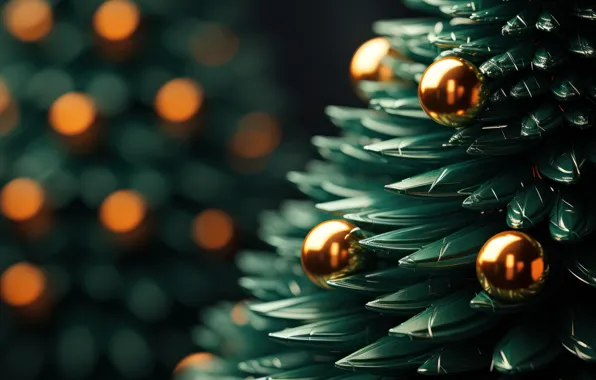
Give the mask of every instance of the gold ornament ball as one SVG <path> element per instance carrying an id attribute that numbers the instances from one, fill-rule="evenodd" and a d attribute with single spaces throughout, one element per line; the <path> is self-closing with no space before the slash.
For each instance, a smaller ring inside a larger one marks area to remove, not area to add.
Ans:
<path id="1" fill-rule="evenodd" d="M 308 234 L 303 243 L 301 254 L 301 260 L 302 266 L 306 274 L 313 283 L 322 288 L 330 288 L 326 281 L 336 279 L 345 276 L 360 267 L 361 261 L 358 254 L 357 239 L 354 234 L 350 234 L 356 227 L 344 220 L 328 220 L 314 227 Z"/>
<path id="2" fill-rule="evenodd" d="M 422 75 L 419 85 L 418 92 L 419 100 L 424 111 L 437 123 L 451 127 L 460 127 L 470 123 L 481 110 L 488 97 L 488 91 L 485 78 L 475 65 L 459 57 L 446 57 L 431 64 Z"/>
<path id="3" fill-rule="evenodd" d="M 477 257 L 476 270 L 478 279 L 484 290 L 490 295 L 501 300 L 514 302 L 523 300 L 538 294 L 544 286 L 549 273 L 549 264 L 543 248 L 540 243 L 528 235 L 518 231 L 506 231 L 495 235 L 488 240 L 481 249 Z"/>

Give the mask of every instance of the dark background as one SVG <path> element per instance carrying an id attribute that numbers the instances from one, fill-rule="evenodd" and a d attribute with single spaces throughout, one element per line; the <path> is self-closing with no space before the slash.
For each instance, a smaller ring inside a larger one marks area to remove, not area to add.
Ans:
<path id="1" fill-rule="evenodd" d="M 274 43 L 280 78 L 285 89 L 293 95 L 297 113 L 295 127 L 304 129 L 298 138 L 308 138 L 314 134 L 336 134 L 335 130 L 325 118 L 324 107 L 330 104 L 348 106 L 366 106 L 356 97 L 349 80 L 349 66 L 352 55 L 361 44 L 375 36 L 372 30 L 372 24 L 378 20 L 411 17 L 416 15 L 398 0 L 316 0 L 294 1 L 270 0 L 253 0 L 256 6 L 254 10 L 256 22 Z"/>

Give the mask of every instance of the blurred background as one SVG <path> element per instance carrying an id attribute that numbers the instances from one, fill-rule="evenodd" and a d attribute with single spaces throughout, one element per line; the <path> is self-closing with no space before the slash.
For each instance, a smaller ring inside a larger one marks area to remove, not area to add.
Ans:
<path id="1" fill-rule="evenodd" d="M 396 0 L 293 1 L 251 0 L 0 0 L 2 25 L 0 29 L 0 357 L 0 378 L 10 380 L 43 379 L 168 379 L 177 363 L 201 349 L 193 343 L 190 332 L 204 308 L 220 300 L 239 300 L 244 296 L 236 284 L 235 252 L 263 247 L 258 236 L 258 215 L 261 210 L 273 209 L 285 198 L 301 197 L 286 181 L 285 172 L 299 168 L 316 154 L 309 143 L 313 134 L 336 134 L 323 112 L 326 105 L 364 106 L 350 80 L 350 62 L 358 46 L 374 37 L 371 26 L 375 20 L 410 16 Z"/>

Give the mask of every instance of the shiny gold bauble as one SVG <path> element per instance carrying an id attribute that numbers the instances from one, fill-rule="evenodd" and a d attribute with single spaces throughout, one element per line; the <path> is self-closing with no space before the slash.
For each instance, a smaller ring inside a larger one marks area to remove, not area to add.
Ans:
<path id="1" fill-rule="evenodd" d="M 541 291 L 544 286 L 549 273 L 549 264 L 543 248 L 536 240 L 524 233 L 517 231 L 506 231 L 495 235 L 488 240 L 481 249 L 477 257 L 476 270 L 478 279 L 484 290 L 493 297 L 506 301 L 520 301 L 535 295 Z"/>
<path id="2" fill-rule="evenodd" d="M 436 122 L 443 125 L 453 127 L 461 127 L 472 122 L 482 108 L 488 97 L 488 91 L 485 78 L 475 65 L 459 57 L 445 57 L 431 64 L 423 73 L 419 84 L 418 93 L 419 100 L 424 111 Z"/>
<path id="3" fill-rule="evenodd" d="M 331 288 L 327 285 L 327 281 L 339 278 L 351 273 L 360 267 L 362 262 L 358 254 L 359 249 L 357 245 L 358 237 L 350 232 L 357 227 L 344 220 L 330 220 L 322 223 L 313 228 L 306 237 L 303 243 L 301 254 L 301 261 L 303 269 L 311 281 L 318 286 L 325 288 Z"/>

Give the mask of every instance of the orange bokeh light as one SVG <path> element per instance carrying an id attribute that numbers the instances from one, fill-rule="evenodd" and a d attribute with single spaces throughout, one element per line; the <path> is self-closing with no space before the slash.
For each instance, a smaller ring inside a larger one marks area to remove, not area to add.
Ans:
<path id="1" fill-rule="evenodd" d="M 25 221 L 34 217 L 42 210 L 45 200 L 44 192 L 40 184 L 28 178 L 17 178 L 8 183 L 4 186 L 0 195 L 0 204 L 3 214 L 8 218 L 14 221 L 20 222 Z"/>
<path id="2" fill-rule="evenodd" d="M 275 118 L 268 114 L 263 112 L 253 112 L 243 117 L 240 121 L 236 132 L 230 143 L 230 150 L 236 157 L 252 159 L 269 155 L 279 146 L 281 139 L 281 129 Z"/>
<path id="3" fill-rule="evenodd" d="M 190 367 L 198 369 L 208 369 L 212 364 L 215 358 L 213 354 L 206 352 L 201 352 L 197 353 L 194 353 L 187 356 L 178 363 L 174 369 L 174 373 L 178 373 Z"/>
<path id="4" fill-rule="evenodd" d="M 155 109 L 159 116 L 167 121 L 179 123 L 188 121 L 197 114 L 201 107 L 204 100 L 204 93 L 202 87 L 190 79 L 184 78 L 177 78 L 165 83 L 158 91 L 155 98 Z"/>
<path id="5" fill-rule="evenodd" d="M 52 8 L 46 0 L 10 0 L 5 6 L 3 10 L 3 21 L 6 28 L 15 38 L 25 42 L 32 42 L 40 40 L 49 34 L 53 25 L 53 21 Z"/>
<path id="6" fill-rule="evenodd" d="M 46 289 L 47 281 L 46 276 L 42 270 L 31 264 L 23 262 L 12 265 L 5 270 L 0 279 L 0 290 L 2 298 L 7 304 L 17 307 L 22 307 L 30 305 L 41 298 Z"/>
<path id="7" fill-rule="evenodd" d="M 101 37 L 111 41 L 120 41 L 129 38 L 139 27 L 141 15 L 137 5 L 131 1 L 127 0 L 106 0 L 96 11 L 93 18 L 93 25 L 96 32 Z"/>
<path id="8" fill-rule="evenodd" d="M 100 207 L 99 212 L 99 217 L 101 222 L 107 229 L 117 233 L 125 233 L 130 232 L 138 228 L 146 217 L 147 211 L 147 206 L 141 194 L 131 190 L 118 190 L 106 197 Z"/>
<path id="9" fill-rule="evenodd" d="M 233 238 L 234 230 L 233 222 L 229 215 L 220 210 L 212 209 L 201 212 L 193 221 L 191 233 L 193 239 L 198 246 L 204 249 L 211 250 L 216 250 L 221 249 L 227 246 Z"/>
<path id="10" fill-rule="evenodd" d="M 52 105 L 49 112 L 49 122 L 53 129 L 59 133 L 66 136 L 72 136 L 79 135 L 87 131 L 93 124 L 97 116 L 97 110 L 94 102 L 92 98 L 86 94 L 75 92 L 69 92 L 58 98 Z"/>

